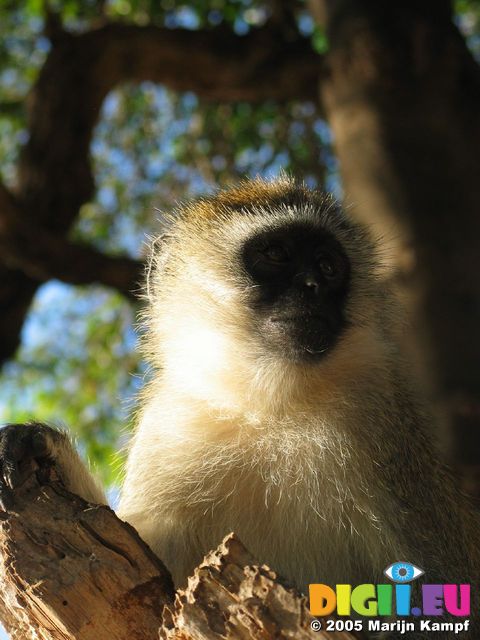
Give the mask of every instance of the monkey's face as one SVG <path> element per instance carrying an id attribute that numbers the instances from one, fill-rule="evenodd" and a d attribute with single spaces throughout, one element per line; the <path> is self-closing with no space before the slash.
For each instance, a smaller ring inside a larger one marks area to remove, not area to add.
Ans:
<path id="1" fill-rule="evenodd" d="M 248 293 L 248 303 L 254 312 L 256 328 L 259 337 L 268 348 L 293 361 L 316 361 L 323 357 L 335 343 L 347 324 L 345 316 L 345 305 L 349 287 L 350 273 L 349 261 L 339 242 L 329 233 L 313 225 L 291 222 L 280 226 L 260 231 L 244 243 L 241 253 L 241 259 L 249 281 Z"/>

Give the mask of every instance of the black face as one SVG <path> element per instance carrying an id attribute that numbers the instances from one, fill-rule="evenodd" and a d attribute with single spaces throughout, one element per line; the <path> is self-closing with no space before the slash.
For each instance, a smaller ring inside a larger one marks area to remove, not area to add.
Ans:
<path id="1" fill-rule="evenodd" d="M 328 233 L 305 224 L 298 223 L 261 233 L 247 241 L 242 250 L 242 260 L 253 285 L 251 289 L 251 303 L 256 313 L 259 334 L 269 347 L 296 361 L 314 361 L 319 359 L 333 346 L 346 324 L 344 311 L 349 282 L 350 271 L 348 258 L 338 242 Z"/>

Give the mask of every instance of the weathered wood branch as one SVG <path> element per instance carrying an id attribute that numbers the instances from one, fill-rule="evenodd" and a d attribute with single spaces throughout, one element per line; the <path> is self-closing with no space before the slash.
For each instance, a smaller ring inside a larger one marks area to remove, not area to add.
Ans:
<path id="1" fill-rule="evenodd" d="M 231 534 L 225 538 L 219 547 L 208 555 L 189 580 L 187 589 L 178 591 L 174 606 L 167 605 L 164 614 L 164 621 L 160 631 L 160 640 L 285 640 L 289 639 L 302 640 L 313 639 L 348 640 L 356 637 L 346 632 L 330 633 L 311 629 L 311 624 L 314 619 L 309 613 L 306 598 L 284 584 L 274 571 L 265 565 L 260 566 L 235 535 Z M 324 629 L 326 621 L 320 621 Z"/>
<path id="2" fill-rule="evenodd" d="M 310 627 L 312 620 L 304 597 L 285 585 L 268 567 L 259 565 L 234 535 L 228 536 L 216 551 L 208 555 L 189 582 L 188 589 L 178 591 L 175 602 L 172 581 L 167 570 L 131 526 L 119 520 L 108 507 L 89 504 L 66 491 L 52 469 L 34 473 L 15 494 L 15 503 L 11 511 L 0 514 L 0 618 L 13 640 L 155 640 L 159 638 L 165 640 L 268 640 L 322 638 L 348 640 L 354 637 L 348 633 L 328 634 L 313 632 Z"/>
<path id="3" fill-rule="evenodd" d="M 173 585 L 168 571 L 129 525 L 120 521 L 108 507 L 91 505 L 67 492 L 59 482 L 40 483 L 34 474 L 16 494 L 14 509 L 8 513 L 0 524 L 0 617 L 13 640 L 104 640 L 108 639 L 125 640 L 156 638 L 163 605 L 173 599 Z"/>

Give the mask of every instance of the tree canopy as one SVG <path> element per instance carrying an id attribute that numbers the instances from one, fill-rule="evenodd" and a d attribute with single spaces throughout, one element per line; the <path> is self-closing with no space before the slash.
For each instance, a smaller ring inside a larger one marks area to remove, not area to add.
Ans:
<path id="1" fill-rule="evenodd" d="M 480 346 L 475 330 L 479 320 L 478 235 L 478 158 L 480 75 L 475 59 L 480 52 L 480 3 L 474 0 L 387 3 L 371 0 L 357 2 L 220 0 L 183 2 L 142 0 L 5 1 L 0 8 L 0 306 L 0 353 L 4 366 L 0 384 L 0 420 L 23 421 L 31 418 L 73 426 L 82 446 L 110 483 L 115 481 L 119 448 L 128 438 L 132 401 L 148 372 L 137 354 L 134 325 L 148 239 L 160 231 L 162 213 L 181 201 L 250 175 L 276 176 L 282 169 L 347 199 L 358 216 L 377 226 L 380 234 L 402 237 L 396 260 L 400 271 L 399 284 L 415 294 L 420 341 L 431 346 L 426 365 L 435 372 L 437 395 L 467 446 L 455 446 L 470 462 L 478 459 L 479 384 L 475 378 Z"/>

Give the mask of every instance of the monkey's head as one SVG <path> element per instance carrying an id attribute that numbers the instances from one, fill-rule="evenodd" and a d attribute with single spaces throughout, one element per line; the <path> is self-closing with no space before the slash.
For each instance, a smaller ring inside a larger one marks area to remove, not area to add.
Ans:
<path id="1" fill-rule="evenodd" d="M 155 335 L 153 350 L 162 367 L 195 371 L 201 378 L 234 368 L 238 377 L 245 371 L 258 371 L 259 362 L 271 367 L 281 362 L 284 369 L 323 367 L 342 348 L 348 350 L 348 338 L 358 329 L 379 324 L 385 302 L 375 275 L 376 264 L 374 248 L 364 228 L 350 220 L 332 198 L 285 178 L 271 183 L 255 180 L 188 205 L 177 212 L 162 248 L 154 257 L 155 273 L 152 284 L 150 325 Z"/>

